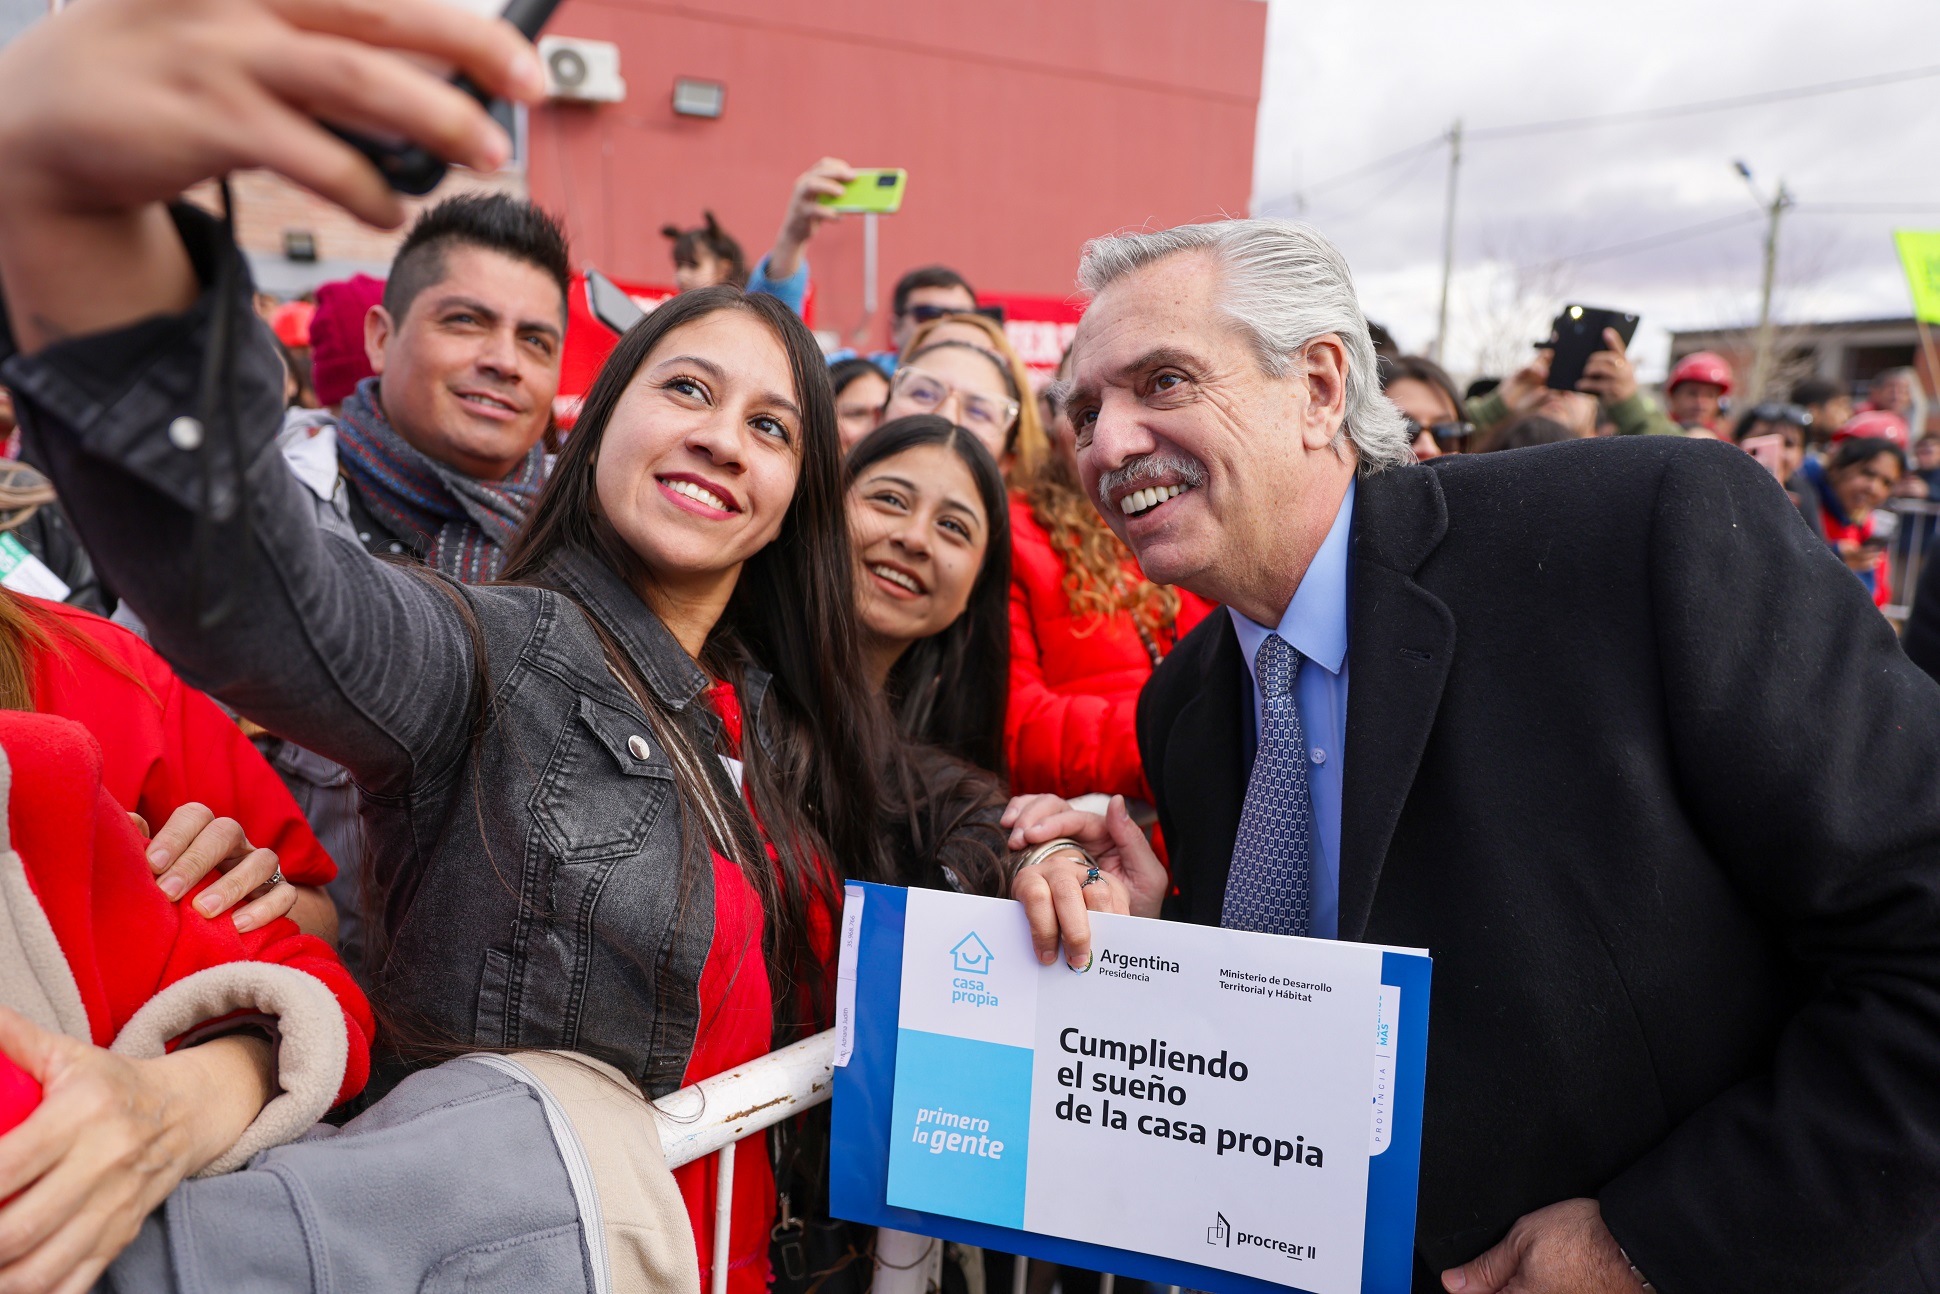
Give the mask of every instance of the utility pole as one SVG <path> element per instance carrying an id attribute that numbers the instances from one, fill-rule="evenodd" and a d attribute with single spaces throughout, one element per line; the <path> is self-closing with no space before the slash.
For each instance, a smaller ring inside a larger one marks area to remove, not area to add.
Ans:
<path id="1" fill-rule="evenodd" d="M 1459 169 L 1461 161 L 1462 121 L 1458 118 L 1453 122 L 1447 137 L 1450 149 L 1444 221 L 1443 258 L 1437 330 L 1432 350 L 1433 357 L 1438 364 L 1445 364 L 1445 351 L 1448 328 L 1448 310 L 1454 253 L 1456 201 Z"/>
<path id="2" fill-rule="evenodd" d="M 1763 250 L 1763 262 L 1759 319 L 1755 335 L 1753 367 L 1747 389 L 1747 403 L 1763 400 L 1776 364 L 1774 330 L 1771 309 L 1774 288 L 1779 230 L 1783 212 L 1795 202 L 1781 178 L 1772 197 L 1768 200 L 1758 191 L 1748 166 L 1741 160 L 1733 164 L 1766 211 L 1767 219 Z"/>

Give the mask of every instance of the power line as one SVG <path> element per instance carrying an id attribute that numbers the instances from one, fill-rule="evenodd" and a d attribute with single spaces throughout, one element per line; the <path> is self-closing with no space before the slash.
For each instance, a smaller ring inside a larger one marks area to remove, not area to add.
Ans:
<path id="1" fill-rule="evenodd" d="M 1298 189 L 1291 195 L 1297 206 L 1312 196 L 1359 178 L 1377 173 L 1441 147 L 1447 138 L 1445 133 L 1332 177 L 1320 183 Z"/>
<path id="2" fill-rule="evenodd" d="M 1470 140 L 1494 140 L 1686 116 L 1848 92 L 1940 76 L 1940 64 L 1835 81 L 1816 83 L 1678 105 L 1477 129 L 1465 132 Z M 1444 133 L 1294 192 L 1296 207 L 1316 194 L 1388 168 L 1448 143 L 1448 134 Z"/>
<path id="3" fill-rule="evenodd" d="M 1345 213 L 1326 216 L 1327 223 L 1339 224 L 1358 219 L 1370 213 L 1402 189 L 1419 178 L 1427 153 L 1418 156 L 1414 165 L 1402 172 L 1399 177 L 1357 207 Z"/>
<path id="4" fill-rule="evenodd" d="M 1912 202 L 1908 203 L 1813 203 L 1796 205 L 1793 210 L 1807 214 L 1883 214 L 1940 212 L 1940 203 L 1930 202 Z"/>
<path id="5" fill-rule="evenodd" d="M 1739 226 L 1764 218 L 1764 212 L 1749 211 L 1722 218 L 1682 227 L 1644 238 L 1565 255 L 1522 267 L 1526 269 L 1599 259 L 1653 248 L 1691 239 L 1711 232 Z"/>
<path id="6" fill-rule="evenodd" d="M 1840 93 L 1940 76 L 1940 64 L 1866 76 L 1670 106 L 1481 129 L 1470 132 L 1472 139 L 1497 139 L 1678 117 Z"/>

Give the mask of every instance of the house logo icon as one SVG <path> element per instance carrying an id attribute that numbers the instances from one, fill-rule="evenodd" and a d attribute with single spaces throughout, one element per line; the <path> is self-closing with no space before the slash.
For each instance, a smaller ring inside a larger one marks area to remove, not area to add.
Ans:
<path id="1" fill-rule="evenodd" d="M 1216 1212 L 1216 1224 L 1209 1228 L 1207 1234 L 1207 1241 L 1208 1245 L 1231 1247 L 1231 1229 L 1228 1220 L 1224 1218 L 1223 1213 Z"/>
<path id="2" fill-rule="evenodd" d="M 960 940 L 951 950 L 955 969 L 960 972 L 975 974 L 987 974 L 991 969 L 994 958 L 992 953 L 977 934 L 973 931 Z"/>

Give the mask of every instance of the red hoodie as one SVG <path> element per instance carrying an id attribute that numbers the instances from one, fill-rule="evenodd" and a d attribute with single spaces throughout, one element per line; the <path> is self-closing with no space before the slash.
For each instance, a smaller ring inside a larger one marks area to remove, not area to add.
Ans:
<path id="1" fill-rule="evenodd" d="M 330 1106 L 362 1089 L 368 1075 L 369 1042 L 375 1029 L 368 1004 L 330 948 L 283 918 L 244 934 L 226 917 L 204 918 L 187 903 L 171 903 L 155 885 L 144 856 L 145 844 L 103 782 L 102 749 L 82 725 L 55 715 L 0 711 L 0 799 L 4 799 L 6 834 L 0 837 L 0 900 L 8 919 L 0 925 L 0 1001 L 42 1026 L 134 1057 L 155 1056 L 231 1017 L 273 1016 L 278 1037 L 277 1076 L 280 1091 L 237 1144 L 205 1172 L 225 1171 L 305 1130 Z M 0 1056 L 0 1130 L 11 1128 L 38 1103 L 38 1088 Z"/>
<path id="2" fill-rule="evenodd" d="M 51 648 L 29 654 L 35 710 L 76 720 L 95 734 L 102 748 L 104 785 L 122 808 L 141 814 L 152 830 L 158 830 L 181 804 L 198 801 L 219 815 L 237 819 L 252 845 L 276 851 L 284 877 L 297 885 L 322 885 L 335 878 L 336 869 L 284 784 L 243 733 L 208 697 L 186 685 L 144 641 L 119 625 L 65 604 L 14 595 L 33 616 L 47 618 Z M 62 628 L 86 640 L 122 668 L 118 669 L 62 632 Z"/>

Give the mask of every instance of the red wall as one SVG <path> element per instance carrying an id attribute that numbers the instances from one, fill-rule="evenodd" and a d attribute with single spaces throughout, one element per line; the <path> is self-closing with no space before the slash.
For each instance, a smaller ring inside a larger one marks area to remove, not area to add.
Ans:
<path id="1" fill-rule="evenodd" d="M 880 221 L 882 313 L 897 275 L 921 263 L 948 262 L 986 294 L 1061 296 L 1072 292 L 1078 252 L 1085 238 L 1124 227 L 1161 226 L 1248 209 L 1266 13 L 1262 0 L 994 0 L 949 4 L 925 0 L 708 0 L 707 6 L 635 0 L 568 0 L 548 31 L 617 42 L 628 100 L 603 106 L 551 105 L 532 111 L 528 176 L 533 198 L 566 218 L 577 259 L 628 281 L 669 282 L 671 264 L 662 224 L 694 225 L 709 207 L 755 259 L 771 244 L 794 177 L 825 153 L 861 166 L 903 166 L 911 173 L 903 210 Z M 818 327 L 849 335 L 863 320 L 862 220 L 851 215 L 824 230 L 811 245 Z M 715 121 L 675 117 L 670 99 L 677 76 L 725 82 L 725 112 Z"/>

